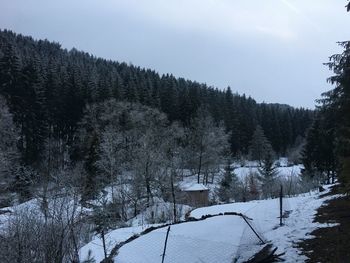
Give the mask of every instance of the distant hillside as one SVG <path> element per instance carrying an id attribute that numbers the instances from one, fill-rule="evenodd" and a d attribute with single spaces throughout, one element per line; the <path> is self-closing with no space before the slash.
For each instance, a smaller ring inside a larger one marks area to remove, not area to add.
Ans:
<path id="1" fill-rule="evenodd" d="M 297 109 L 283 104 L 259 104 L 252 98 L 234 94 L 230 88 L 223 90 L 193 81 L 175 77 L 171 74 L 161 75 L 152 70 L 117 62 L 97 58 L 87 53 L 73 49 L 69 51 L 61 48 L 60 44 L 43 40 L 35 40 L 31 37 L 20 35 L 3 29 L 0 33 L 0 93 L 7 98 L 18 121 L 24 111 L 37 111 L 35 119 L 37 123 L 32 134 L 39 133 L 41 118 L 45 118 L 47 122 L 52 123 L 56 133 L 65 138 L 67 142 L 71 142 L 86 105 L 112 98 L 122 101 L 136 102 L 159 109 L 167 115 L 170 121 L 178 120 L 186 126 L 190 125 L 191 120 L 196 114 L 198 107 L 206 107 L 217 123 L 223 121 L 230 136 L 231 152 L 235 154 L 240 153 L 246 154 L 252 134 L 256 125 L 260 124 L 276 152 L 282 154 L 293 145 L 297 137 L 303 137 L 313 118 L 313 111 L 301 108 Z M 26 83 L 26 87 L 21 90 L 16 88 L 16 82 Z"/>

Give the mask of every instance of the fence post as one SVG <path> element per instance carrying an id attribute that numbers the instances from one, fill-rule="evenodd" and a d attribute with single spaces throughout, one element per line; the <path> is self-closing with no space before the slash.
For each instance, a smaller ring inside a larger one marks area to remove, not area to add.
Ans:
<path id="1" fill-rule="evenodd" d="M 283 187 L 281 184 L 280 189 L 280 194 L 279 198 L 280 204 L 280 226 L 284 225 L 283 224 L 282 220 L 283 216 Z"/>
<path id="2" fill-rule="evenodd" d="M 170 225 L 167 230 L 166 237 L 165 241 L 164 246 L 162 257 L 162 263 L 164 263 L 165 256 L 167 244 L 169 234 L 170 230 Z"/>

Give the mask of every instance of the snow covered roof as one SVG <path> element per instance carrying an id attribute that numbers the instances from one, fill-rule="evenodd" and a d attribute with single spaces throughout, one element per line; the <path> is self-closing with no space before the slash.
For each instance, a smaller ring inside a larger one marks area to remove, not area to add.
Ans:
<path id="1" fill-rule="evenodd" d="M 202 184 L 194 183 L 190 183 L 192 184 L 183 184 L 180 186 L 183 192 L 184 191 L 198 191 L 209 190 L 209 188 Z"/>

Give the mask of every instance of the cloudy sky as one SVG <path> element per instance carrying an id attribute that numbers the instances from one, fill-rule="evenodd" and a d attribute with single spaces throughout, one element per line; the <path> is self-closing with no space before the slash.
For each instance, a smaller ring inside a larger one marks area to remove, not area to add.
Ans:
<path id="1" fill-rule="evenodd" d="M 328 61 L 329 55 L 341 51 L 335 42 L 349 39 L 350 14 L 345 13 L 346 0 L 58 0 L 0 0 L 0 29 L 8 29 L 37 38 L 44 38 L 61 43 L 67 49 L 75 47 L 101 57 L 126 62 L 153 69 L 161 73 L 172 73 L 176 76 L 199 81 L 220 88 L 230 87 L 239 93 L 250 95 L 258 101 L 286 103 L 291 105 L 313 108 L 315 99 L 319 98 L 320 93 L 332 87 L 325 80 L 331 73 L 322 63 Z"/>

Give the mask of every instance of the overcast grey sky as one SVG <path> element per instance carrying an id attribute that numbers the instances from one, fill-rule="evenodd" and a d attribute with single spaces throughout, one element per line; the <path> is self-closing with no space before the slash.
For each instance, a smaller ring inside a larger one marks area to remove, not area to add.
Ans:
<path id="1" fill-rule="evenodd" d="M 75 47 L 98 56 L 114 60 L 129 62 L 142 67 L 152 68 L 161 73 L 172 73 L 176 76 L 198 81 L 221 88 L 229 86 L 237 93 L 250 95 L 259 102 L 276 102 L 312 108 L 322 92 L 332 87 L 325 80 L 331 73 L 322 63 L 327 62 L 329 55 L 341 51 L 335 42 L 349 39 L 350 14 L 345 13 L 346 0 L 58 0 L 0 0 L 0 29 L 8 29 L 37 38 L 44 38 L 61 43 L 67 49 Z"/>

